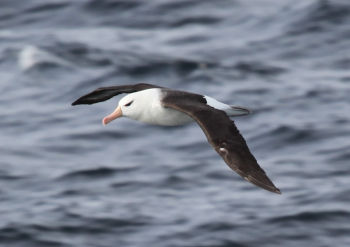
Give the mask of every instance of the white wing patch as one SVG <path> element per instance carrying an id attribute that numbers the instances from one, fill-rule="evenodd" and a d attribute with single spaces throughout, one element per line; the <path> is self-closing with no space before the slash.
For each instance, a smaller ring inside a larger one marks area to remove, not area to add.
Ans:
<path id="1" fill-rule="evenodd" d="M 215 99 L 208 96 L 204 96 L 204 97 L 207 102 L 207 106 L 208 105 L 216 109 L 225 111 L 226 110 L 230 109 L 230 106 L 218 101 Z"/>
<path id="2" fill-rule="evenodd" d="M 207 106 L 208 105 L 218 110 L 226 111 L 225 112 L 226 114 L 231 117 L 238 116 L 246 115 L 250 113 L 251 111 L 248 109 L 243 107 L 237 106 L 228 105 L 218 101 L 215 99 L 208 96 L 204 96 L 207 102 Z"/>

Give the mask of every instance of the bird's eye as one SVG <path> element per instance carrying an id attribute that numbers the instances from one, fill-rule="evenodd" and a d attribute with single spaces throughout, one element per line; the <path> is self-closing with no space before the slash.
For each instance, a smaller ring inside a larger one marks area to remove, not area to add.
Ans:
<path id="1" fill-rule="evenodd" d="M 129 106 L 134 102 L 132 101 L 130 101 L 130 102 L 124 105 L 124 106 L 128 107 Z"/>

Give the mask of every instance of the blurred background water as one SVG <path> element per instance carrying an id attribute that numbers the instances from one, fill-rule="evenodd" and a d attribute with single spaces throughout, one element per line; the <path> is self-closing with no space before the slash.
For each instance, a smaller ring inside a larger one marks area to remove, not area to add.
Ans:
<path id="1" fill-rule="evenodd" d="M 350 2 L 346 0 L 247 0 L 154 0 L 150 1 L 134 0 L 25 0 L 0 0 L 0 124 L 1 128 L 0 143 L 0 246 L 72 246 L 76 247 L 147 246 L 161 247 L 234 246 L 350 246 Z M 154 127 L 123 119 L 103 128 L 100 120 L 115 108 L 119 98 L 91 106 L 69 106 L 76 98 L 100 86 L 128 84 L 146 82 L 167 87 L 206 94 L 227 103 L 240 105 L 253 109 L 253 115 L 236 119 L 236 123 L 258 161 L 282 192 L 281 196 L 264 191 L 246 182 L 228 168 L 224 162 L 208 144 L 204 135 L 196 124 L 173 128 Z"/>

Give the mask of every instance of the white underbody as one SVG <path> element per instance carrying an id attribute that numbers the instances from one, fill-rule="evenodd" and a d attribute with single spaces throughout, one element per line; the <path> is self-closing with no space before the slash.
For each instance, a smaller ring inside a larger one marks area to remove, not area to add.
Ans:
<path id="1" fill-rule="evenodd" d="M 171 126 L 183 125 L 188 123 L 194 121 L 191 117 L 186 114 L 176 110 L 169 108 L 163 107 L 161 103 L 162 93 L 160 89 L 156 88 L 152 88 L 127 95 L 124 99 L 121 100 L 121 106 L 125 102 L 132 100 L 135 102 L 128 108 L 122 108 L 123 116 L 142 122 L 150 124 L 158 125 Z M 220 102 L 208 96 L 204 96 L 206 100 L 208 105 L 217 109 L 225 111 L 229 116 L 237 115 L 237 111 L 236 113 L 231 106 Z"/>
<path id="2" fill-rule="evenodd" d="M 183 125 L 188 123 L 194 121 L 191 117 L 186 114 L 176 110 L 169 108 L 163 107 L 161 104 L 161 97 L 162 97 L 160 89 L 150 89 L 142 91 L 136 93 L 143 96 L 141 100 L 145 101 L 142 105 L 143 110 L 136 118 L 130 117 L 138 121 L 146 123 L 155 125 L 172 126 Z"/>

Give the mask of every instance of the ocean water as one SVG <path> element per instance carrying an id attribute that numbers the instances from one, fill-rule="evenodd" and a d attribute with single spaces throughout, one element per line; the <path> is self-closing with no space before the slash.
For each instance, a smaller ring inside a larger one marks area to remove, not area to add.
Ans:
<path id="1" fill-rule="evenodd" d="M 77 0 L 30 0 L 22 1 L 0 0 L 0 145 L 0 246 L 37 247 L 43 246 L 82 247 L 146 246 L 159 247 L 239 247 L 350 246 L 350 2 L 345 0 L 248 0 L 151 0 Z M 227 103 L 245 106 L 253 110 L 253 115 L 236 118 L 236 123 L 258 161 L 283 194 L 278 196 L 251 185 L 229 169 L 207 142 L 205 136 L 196 124 L 169 128 L 145 125 L 124 118 L 103 127 L 101 119 L 114 109 L 120 97 L 92 106 L 70 106 L 75 99 L 101 86 L 146 82 L 168 87 L 205 94 Z"/>

